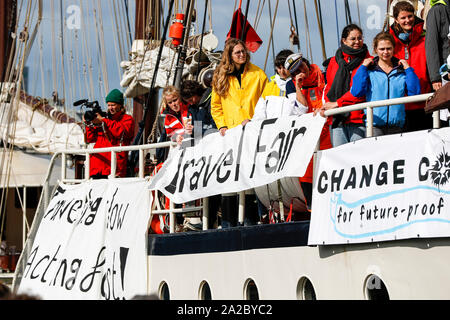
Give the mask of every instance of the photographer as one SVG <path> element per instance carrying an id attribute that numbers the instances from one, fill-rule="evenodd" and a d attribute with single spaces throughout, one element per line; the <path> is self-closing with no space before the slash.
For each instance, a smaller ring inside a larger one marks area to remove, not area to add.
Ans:
<path id="1" fill-rule="evenodd" d="M 107 95 L 106 100 L 108 107 L 108 111 L 106 115 L 96 112 L 96 117 L 91 121 L 86 121 L 83 114 L 83 120 L 86 124 L 85 138 L 87 143 L 95 143 L 94 148 L 101 148 L 121 146 L 129 146 L 134 136 L 134 119 L 125 113 L 123 94 L 118 89 L 114 89 Z M 97 179 L 108 178 L 111 172 L 111 152 L 104 152 L 90 155 L 90 177 Z M 124 152 L 116 153 L 117 159 L 116 177 L 125 177 L 127 164 L 128 152 Z"/>

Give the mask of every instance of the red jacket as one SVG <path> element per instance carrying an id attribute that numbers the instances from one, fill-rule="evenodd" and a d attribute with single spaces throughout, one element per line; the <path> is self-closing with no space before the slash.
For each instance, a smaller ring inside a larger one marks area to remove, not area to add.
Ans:
<path id="1" fill-rule="evenodd" d="M 111 119 L 103 118 L 102 126 L 94 127 L 86 127 L 86 142 L 91 143 L 95 142 L 94 148 L 101 148 L 121 146 L 126 146 L 130 144 L 134 136 L 134 119 L 129 115 L 121 112 L 115 114 Z M 98 174 L 105 175 L 109 175 L 111 172 L 111 153 L 109 152 L 93 154 L 90 157 L 90 176 Z M 128 154 L 128 152 L 124 152 L 116 153 L 117 164 L 116 171 L 118 177 L 126 177 L 126 169 Z"/>
<path id="2" fill-rule="evenodd" d="M 336 61 L 335 57 L 332 57 L 328 66 L 326 74 L 327 84 L 324 90 L 324 96 L 325 102 L 329 102 L 327 95 L 330 88 L 332 84 L 336 74 L 339 67 L 338 63 Z M 337 100 L 338 106 L 341 107 L 361 103 L 365 101 L 365 97 L 358 98 L 351 95 L 350 90 L 347 92 Z M 362 124 L 363 122 L 364 110 L 360 110 L 358 111 L 352 111 L 349 116 L 345 123 L 353 123 Z M 350 89 L 353 82 L 353 78 L 359 68 L 359 67 L 352 70 L 352 77 L 350 83 Z M 349 61 L 350 55 L 343 53 L 345 61 Z M 371 56 L 369 52 L 367 52 L 366 58 Z"/>
<path id="3" fill-rule="evenodd" d="M 308 113 L 312 112 L 316 109 L 319 109 L 323 106 L 321 98 L 324 90 L 325 83 L 323 74 L 319 67 L 314 64 L 310 64 L 310 75 L 303 81 L 302 86 L 302 93 L 305 97 L 307 101 L 308 105 Z M 320 141 L 320 150 L 330 149 L 332 146 L 330 138 L 330 134 L 329 125 L 325 124 L 322 130 L 319 141 Z M 312 183 L 313 173 L 313 157 L 310 161 L 305 173 L 304 176 L 298 179 L 302 182 L 307 182 Z M 294 84 L 296 84 L 295 79 L 293 79 Z"/>
<path id="4" fill-rule="evenodd" d="M 390 28 L 390 32 L 394 37 L 395 41 L 394 56 L 399 59 L 403 59 L 407 60 L 408 64 L 413 68 L 415 73 L 419 78 L 421 89 L 421 93 L 428 93 L 432 91 L 432 89 L 427 70 L 426 61 L 425 38 L 425 32 L 423 29 L 424 24 L 423 20 L 415 17 L 415 24 L 412 33 L 410 42 L 406 44 L 399 39 L 392 25 Z M 404 105 L 406 110 L 411 110 L 424 108 L 425 102 L 420 103 L 412 103 Z M 407 51 L 408 55 L 408 59 L 405 59 L 405 54 Z"/>
<path id="5" fill-rule="evenodd" d="M 166 133 L 168 137 L 172 138 L 178 135 L 184 135 L 184 125 L 186 121 L 187 117 L 188 109 L 187 105 L 181 103 L 180 112 L 177 114 L 168 107 L 164 112 L 165 116 L 164 124 Z"/>

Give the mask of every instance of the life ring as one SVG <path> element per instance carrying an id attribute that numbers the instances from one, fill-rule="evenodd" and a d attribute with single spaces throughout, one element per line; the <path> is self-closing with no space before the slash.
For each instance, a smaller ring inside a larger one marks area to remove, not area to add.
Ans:
<path id="1" fill-rule="evenodd" d="M 289 177 L 280 179 L 281 187 L 281 192 L 284 209 L 285 214 L 292 213 L 303 213 L 308 211 L 304 194 L 298 177 Z M 259 187 L 255 188 L 255 192 L 258 198 L 267 209 L 273 210 L 279 213 L 280 209 L 278 198 L 278 185 L 276 180 L 275 182 Z"/>

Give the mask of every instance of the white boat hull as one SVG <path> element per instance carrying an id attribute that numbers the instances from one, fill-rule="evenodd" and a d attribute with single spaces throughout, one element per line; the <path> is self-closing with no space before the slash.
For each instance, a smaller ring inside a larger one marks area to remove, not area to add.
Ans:
<path id="1" fill-rule="evenodd" d="M 161 289 L 164 282 L 168 286 L 171 300 L 201 300 L 201 283 L 208 282 L 213 300 L 246 300 L 246 285 L 249 279 L 255 282 L 260 300 L 291 300 L 304 299 L 301 279 L 308 278 L 314 287 L 316 299 L 349 299 L 362 300 L 370 298 L 366 287 L 381 286 L 376 281 L 366 282 L 371 275 L 376 275 L 383 281 L 390 299 L 450 299 L 450 274 L 447 269 L 450 259 L 450 239 L 418 239 L 366 244 L 323 246 L 313 247 L 303 246 L 268 248 L 222 252 L 167 255 L 148 255 L 148 283 L 149 293 L 161 296 Z"/>

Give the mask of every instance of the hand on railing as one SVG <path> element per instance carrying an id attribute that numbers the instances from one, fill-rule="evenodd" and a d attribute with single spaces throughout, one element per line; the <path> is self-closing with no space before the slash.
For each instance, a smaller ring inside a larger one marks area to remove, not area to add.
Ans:
<path id="1" fill-rule="evenodd" d="M 325 116 L 324 112 L 330 109 L 336 108 L 338 107 L 338 103 L 336 102 L 326 102 L 322 107 L 315 110 L 314 111 L 314 116 L 316 116 L 319 112 L 321 116 L 326 118 L 328 116 Z"/>

